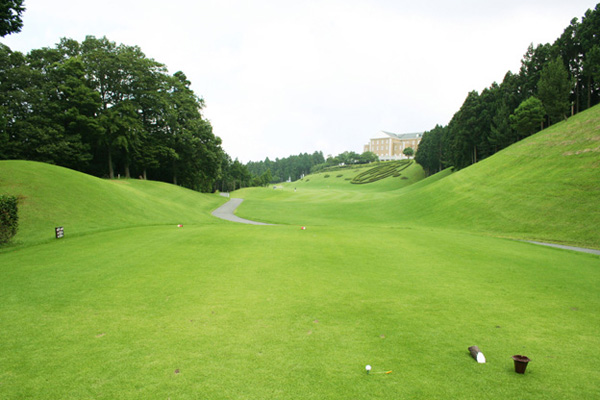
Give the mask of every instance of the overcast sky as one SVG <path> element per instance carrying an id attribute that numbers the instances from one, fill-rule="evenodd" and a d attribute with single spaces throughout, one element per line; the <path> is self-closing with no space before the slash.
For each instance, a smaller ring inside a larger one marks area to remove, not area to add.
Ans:
<path id="1" fill-rule="evenodd" d="M 193 91 L 206 101 L 205 117 L 211 121 L 215 134 L 223 138 L 223 147 L 232 158 L 245 162 L 315 151 L 336 155 L 346 150 L 361 153 L 365 143 L 380 130 L 398 133 L 420 132 L 448 123 L 471 90 L 481 91 L 495 81 L 501 82 L 507 71 L 517 72 L 529 44 L 553 43 L 574 17 L 581 18 L 587 9 L 595 7 L 597 1 L 571 0 L 464 0 L 318 0 L 275 1 L 271 0 L 106 0 L 102 1 L 70 0 L 25 0 L 24 27 L 21 33 L 10 35 L 0 40 L 14 50 L 24 52 L 43 47 L 53 47 L 63 36 L 83 41 L 86 35 L 103 36 L 114 42 L 140 46 L 147 56 L 166 65 L 170 73 L 182 70 L 191 79 Z"/>

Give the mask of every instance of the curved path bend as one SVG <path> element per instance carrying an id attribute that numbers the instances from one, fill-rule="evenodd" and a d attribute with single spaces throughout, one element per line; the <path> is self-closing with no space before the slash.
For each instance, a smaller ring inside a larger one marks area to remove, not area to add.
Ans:
<path id="1" fill-rule="evenodd" d="M 243 201 L 243 199 L 237 198 L 232 198 L 226 203 L 212 212 L 212 215 L 218 218 L 233 222 L 248 224 L 259 225 L 274 225 L 245 219 L 239 217 L 233 214 L 235 210 Z"/>

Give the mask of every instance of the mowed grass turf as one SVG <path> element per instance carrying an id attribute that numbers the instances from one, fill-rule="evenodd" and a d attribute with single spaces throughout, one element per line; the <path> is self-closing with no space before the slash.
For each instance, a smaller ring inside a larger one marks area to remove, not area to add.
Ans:
<path id="1" fill-rule="evenodd" d="M 160 182 L 133 179 L 111 180 L 101 179 L 71 170 L 42 163 L 23 161 L 0 161 L 0 192 L 19 196 L 19 229 L 14 243 L 30 245 L 54 239 L 54 227 L 63 226 L 66 235 L 71 236 L 106 230 L 146 225 L 169 224 L 181 224 L 215 222 L 208 212 L 224 203 L 225 199 L 216 195 L 200 195 L 196 192 Z"/>
<path id="2" fill-rule="evenodd" d="M 229 224 L 178 227 L 168 226 L 146 227 L 117 230 L 16 249 L 2 253 L 0 299 L 0 398 L 72 399 L 157 398 L 187 399 L 276 398 L 336 399 L 341 398 L 597 398 L 600 366 L 598 322 L 600 272 L 597 257 L 510 241 L 442 231 L 387 228 L 341 229 L 337 227 L 253 226 Z M 511 355 L 523 353 L 532 359 L 525 375 L 514 374 Z M 487 364 L 476 364 L 466 349 L 477 344 L 487 356 Z M 392 374 L 365 374 L 365 364 L 371 364 L 374 372 L 393 370 Z"/>
<path id="3" fill-rule="evenodd" d="M 155 182 L 101 180 L 58 167 L 26 162 L 0 162 L 0 191 L 21 197 L 21 228 L 14 244 L 0 250 L 0 398 L 69 399 L 205 398 L 209 399 L 474 398 L 580 399 L 600 397 L 599 257 L 504 239 L 498 236 L 529 238 L 596 246 L 597 193 L 594 189 L 594 123 L 599 107 L 561 124 L 563 130 L 546 131 L 473 167 L 424 179 L 416 165 L 404 171 L 417 182 L 410 185 L 388 178 L 377 185 L 351 185 L 336 173 L 286 185 L 281 189 L 248 189 L 232 194 L 245 198 L 238 215 L 280 224 L 275 226 L 249 226 L 211 218 L 210 212 L 225 199 Z M 521 353 L 532 359 L 525 375 L 515 374 L 510 356 Z M 466 348 L 477 344 L 487 357 L 487 364 L 476 364 Z M 52 240 L 54 225 L 65 225 L 65 239 Z M 370 376 L 365 373 L 367 363 L 374 367 Z"/>

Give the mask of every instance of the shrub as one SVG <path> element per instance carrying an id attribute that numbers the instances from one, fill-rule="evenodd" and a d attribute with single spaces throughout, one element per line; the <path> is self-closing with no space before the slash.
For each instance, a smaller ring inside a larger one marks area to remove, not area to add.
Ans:
<path id="1" fill-rule="evenodd" d="M 331 175 L 328 174 L 324 175 L 324 178 L 329 178 L 330 176 Z"/>
<path id="2" fill-rule="evenodd" d="M 6 195 L 0 195 L 0 244 L 9 242 L 16 234 L 18 226 L 18 216 L 17 197 Z"/>
<path id="3" fill-rule="evenodd" d="M 343 174 L 340 174 L 336 176 L 338 178 L 343 177 Z"/>

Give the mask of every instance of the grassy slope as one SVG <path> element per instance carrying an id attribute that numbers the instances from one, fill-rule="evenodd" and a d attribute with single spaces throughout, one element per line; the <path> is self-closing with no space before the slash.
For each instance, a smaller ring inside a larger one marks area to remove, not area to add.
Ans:
<path id="1" fill-rule="evenodd" d="M 225 201 L 217 195 L 203 195 L 196 192 L 160 182 L 133 180 L 104 180 L 63 168 L 41 163 L 22 161 L 0 161 L 0 192 L 19 196 L 19 231 L 15 239 L 17 243 L 29 244 L 52 239 L 54 235 L 54 228 L 62 225 L 65 229 L 65 235 L 77 235 L 96 231 L 144 225 L 215 222 L 207 212 Z"/>
<path id="2" fill-rule="evenodd" d="M 376 214 L 380 214 L 384 210 L 378 205 L 380 201 L 390 197 L 392 192 L 399 189 L 406 189 L 424 179 L 424 171 L 418 164 L 415 163 L 401 173 L 406 179 L 391 177 L 368 184 L 352 184 L 344 178 L 352 178 L 370 168 L 369 166 L 340 171 L 320 173 L 308 176 L 303 180 L 281 185 L 275 191 L 271 188 L 249 188 L 236 191 L 233 196 L 247 199 L 239 209 L 238 214 L 246 218 L 267 222 L 304 225 L 340 224 L 345 225 L 355 225 L 371 221 L 364 214 L 369 210 Z M 329 173 L 330 177 L 325 178 Z M 344 175 L 338 178 L 340 174 Z"/>
<path id="3" fill-rule="evenodd" d="M 374 164 L 364 166 L 348 168 L 330 172 L 324 172 L 308 176 L 303 179 L 283 186 L 290 188 L 303 189 L 324 189 L 348 191 L 369 192 L 378 192 L 395 190 L 407 187 L 425 178 L 425 174 L 421 166 L 413 162 L 409 167 L 401 172 L 402 177 L 390 177 L 368 184 L 351 184 L 350 180 L 361 173 L 373 168 Z"/>
<path id="4" fill-rule="evenodd" d="M 599 248 L 600 205 L 600 106 L 592 109 L 520 142 L 490 158 L 431 185 L 419 192 L 414 191 L 399 199 L 407 211 L 398 210 L 398 217 L 437 226 L 457 227 L 520 238 L 536 239 Z"/>
<path id="5" fill-rule="evenodd" d="M 600 224 L 600 108 L 599 105 L 533 136 L 473 166 L 448 176 L 448 171 L 442 174 L 443 179 L 434 176 L 415 185 L 390 191 L 355 190 L 347 181 L 336 186 L 290 184 L 298 187 L 298 193 L 291 193 L 289 184 L 282 193 L 267 193 L 266 189 L 241 191 L 239 196 L 249 198 L 240 209 L 240 215 L 272 222 L 296 224 L 370 224 L 427 226 L 470 231 L 522 239 L 531 239 L 600 248 L 600 236 L 597 228 Z"/>

